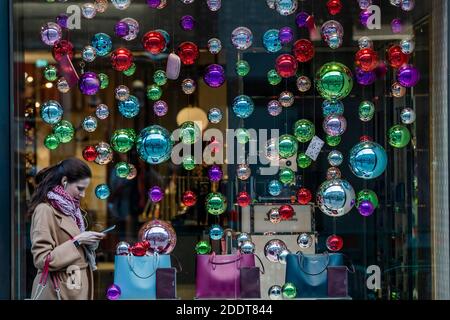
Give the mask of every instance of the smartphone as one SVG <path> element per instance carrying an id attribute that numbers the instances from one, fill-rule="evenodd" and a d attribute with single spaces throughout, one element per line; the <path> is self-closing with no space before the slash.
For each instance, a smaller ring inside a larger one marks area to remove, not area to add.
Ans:
<path id="1" fill-rule="evenodd" d="M 114 226 L 111 226 L 107 228 L 100 232 L 101 233 L 105 233 L 105 234 L 115 229 L 116 227 L 116 225 L 112 225 Z"/>

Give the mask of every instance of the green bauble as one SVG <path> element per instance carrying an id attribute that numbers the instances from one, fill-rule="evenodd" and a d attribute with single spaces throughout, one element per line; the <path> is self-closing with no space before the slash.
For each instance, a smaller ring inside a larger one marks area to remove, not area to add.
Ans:
<path id="1" fill-rule="evenodd" d="M 389 144 L 394 147 L 397 148 L 402 148 L 406 146 L 410 142 L 411 136 L 409 131 L 408 128 L 403 125 L 395 125 L 389 129 L 388 134 Z"/>
<path id="2" fill-rule="evenodd" d="M 376 208 L 377 208 L 379 204 L 379 202 L 378 198 L 376 194 L 373 190 L 365 189 L 360 191 L 359 191 L 357 195 L 357 202 L 356 207 L 359 207 L 359 204 L 363 201 L 370 201 L 375 209 Z"/>
<path id="3" fill-rule="evenodd" d="M 268 71 L 267 75 L 267 79 L 269 83 L 270 84 L 274 86 L 279 84 L 282 80 L 282 78 L 277 72 L 275 69 L 272 69 Z"/>
<path id="4" fill-rule="evenodd" d="M 303 169 L 308 167 L 310 166 L 312 162 L 311 158 L 306 155 L 306 154 L 302 152 L 303 153 L 299 153 L 297 157 L 297 165 L 301 168 Z"/>
<path id="5" fill-rule="evenodd" d="M 161 70 L 156 70 L 153 76 L 153 79 L 156 85 L 161 86 L 166 84 L 167 82 L 167 77 L 165 71 Z"/>
<path id="6" fill-rule="evenodd" d="M 295 174 L 290 168 L 284 167 L 286 168 L 280 168 L 279 177 L 280 182 L 281 182 L 285 185 L 294 184 L 295 182 Z"/>
<path id="7" fill-rule="evenodd" d="M 341 140 L 341 136 L 331 136 L 327 135 L 326 138 L 326 143 L 330 146 L 334 147 L 340 144 Z"/>
<path id="8" fill-rule="evenodd" d="M 194 144 L 200 137 L 201 133 L 200 129 L 196 123 L 192 121 L 186 121 L 181 125 L 180 130 L 180 135 L 181 141 L 185 144 Z"/>
<path id="9" fill-rule="evenodd" d="M 131 170 L 131 169 L 128 163 L 126 162 L 120 162 L 115 165 L 115 171 L 117 176 L 121 178 L 127 178 Z"/>
<path id="10" fill-rule="evenodd" d="M 106 74 L 102 73 L 99 73 L 98 75 L 100 82 L 100 88 L 102 89 L 106 89 L 109 85 L 109 78 Z"/>
<path id="11" fill-rule="evenodd" d="M 247 129 L 243 128 L 240 128 L 236 130 L 236 134 L 237 142 L 241 144 L 246 144 L 250 139 L 250 135 Z"/>
<path id="12" fill-rule="evenodd" d="M 73 139 L 75 130 L 74 129 L 73 125 L 68 121 L 64 120 L 62 120 L 53 127 L 53 133 L 57 136 L 61 143 L 67 143 L 71 141 Z"/>
<path id="13" fill-rule="evenodd" d="M 55 66 L 51 65 L 50 65 L 46 67 L 44 71 L 44 76 L 47 81 L 53 81 L 57 80 L 58 76 L 57 75 L 57 69 Z"/>
<path id="14" fill-rule="evenodd" d="M 121 153 L 125 153 L 131 150 L 136 140 L 136 134 L 133 129 L 119 129 L 115 131 L 114 131 L 112 135 L 110 140 L 112 149 L 117 152 Z"/>
<path id="15" fill-rule="evenodd" d="M 131 76 L 134 75 L 134 74 L 136 70 L 136 66 L 134 62 L 129 68 L 123 71 L 123 74 L 127 76 Z"/>
<path id="16" fill-rule="evenodd" d="M 192 155 L 188 155 L 190 156 L 183 157 L 182 164 L 184 169 L 189 171 L 194 169 L 195 167 L 195 160 L 193 156 Z"/>
<path id="17" fill-rule="evenodd" d="M 57 148 L 59 146 L 60 142 L 59 138 L 54 134 L 50 134 L 48 135 L 47 135 L 44 141 L 44 144 L 48 149 L 53 150 Z"/>
<path id="18" fill-rule="evenodd" d="M 206 206 L 207 212 L 213 215 L 219 215 L 223 213 L 226 209 L 226 200 L 224 196 L 220 193 L 209 193 L 206 199 Z"/>
<path id="19" fill-rule="evenodd" d="M 236 69 L 235 69 L 237 74 L 242 77 L 246 76 L 249 72 L 250 70 L 250 66 L 248 62 L 244 60 L 238 60 L 236 64 Z"/>
<path id="20" fill-rule="evenodd" d="M 296 298 L 297 294 L 297 290 L 294 284 L 292 283 L 285 283 L 282 288 L 282 293 L 284 298 L 291 299 L 292 299 Z"/>
<path id="21" fill-rule="evenodd" d="M 197 243 L 195 247 L 195 250 L 197 254 L 209 254 L 211 251 L 211 246 L 209 242 L 208 241 L 204 241 L 202 240 Z"/>
<path id="22" fill-rule="evenodd" d="M 279 137 L 279 156 L 282 158 L 288 158 L 294 156 L 296 153 L 298 148 L 298 144 L 296 139 L 295 137 L 291 135 L 286 134 Z"/>
<path id="23" fill-rule="evenodd" d="M 363 101 L 359 106 L 359 117 L 361 121 L 367 122 L 371 120 L 372 120 L 373 117 L 375 112 L 375 106 L 372 102 L 368 101 Z"/>
<path id="24" fill-rule="evenodd" d="M 302 120 L 298 120 L 294 125 L 294 129 L 293 127 L 295 138 L 296 136 L 297 140 L 303 143 L 310 141 L 313 137 L 315 133 L 315 129 L 314 124 L 310 121 L 306 119 L 300 119 Z"/>
<path id="25" fill-rule="evenodd" d="M 157 85 L 155 84 L 153 84 L 147 87 L 147 98 L 153 101 L 156 101 L 160 99 L 162 95 L 162 89 Z"/>
<path id="26" fill-rule="evenodd" d="M 319 93 L 324 99 L 329 100 L 337 100 L 342 99 L 349 95 L 353 87 L 353 76 L 349 68 L 342 64 L 337 62 L 331 62 L 327 63 L 320 68 L 316 75 L 316 87 Z"/>

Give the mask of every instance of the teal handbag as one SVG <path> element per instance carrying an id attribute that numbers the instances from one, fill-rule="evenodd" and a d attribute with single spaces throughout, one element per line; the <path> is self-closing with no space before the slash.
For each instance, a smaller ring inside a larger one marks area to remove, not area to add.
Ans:
<path id="1" fill-rule="evenodd" d="M 156 270 L 159 268 L 171 268 L 171 259 L 170 255 L 160 255 L 156 254 L 151 256 L 134 256 L 130 255 L 126 256 L 115 255 L 114 284 L 118 286 L 121 291 L 120 300 L 151 300 L 156 299 Z"/>

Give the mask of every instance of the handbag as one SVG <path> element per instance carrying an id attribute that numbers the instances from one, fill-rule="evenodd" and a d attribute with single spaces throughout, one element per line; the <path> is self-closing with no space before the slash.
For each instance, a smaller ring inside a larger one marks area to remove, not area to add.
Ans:
<path id="1" fill-rule="evenodd" d="M 177 299 L 176 288 L 176 276 L 177 272 L 176 268 L 159 268 L 156 272 L 156 299 Z"/>
<path id="2" fill-rule="evenodd" d="M 121 291 L 120 300 L 129 300 L 133 299 L 140 300 L 151 300 L 156 299 L 156 272 L 158 268 L 171 268 L 171 262 L 170 255 L 163 255 L 155 254 L 148 256 L 137 256 L 129 255 L 125 256 L 117 255 L 115 257 L 114 284 L 118 286 Z"/>
<path id="3" fill-rule="evenodd" d="M 323 298 L 328 297 L 328 269 L 332 267 L 345 267 L 346 271 L 349 271 L 348 267 L 344 265 L 344 255 L 340 253 L 330 253 L 326 252 L 322 254 L 304 254 L 300 252 L 297 254 L 289 254 L 286 258 L 286 274 L 285 281 L 294 284 L 297 290 L 297 298 Z"/>
<path id="4" fill-rule="evenodd" d="M 213 253 L 210 255 L 197 255 L 196 260 L 196 298 L 225 298 L 236 299 L 241 297 L 240 278 L 240 274 L 241 268 L 255 267 L 255 254 L 241 254 L 240 252 L 236 254 L 222 255 L 217 255 Z"/>
<path id="5" fill-rule="evenodd" d="M 47 285 L 48 280 L 49 276 L 51 280 L 51 284 L 56 292 L 57 300 L 63 300 L 61 299 L 60 290 L 60 285 L 58 277 L 53 274 L 54 273 L 49 272 L 49 265 L 51 260 L 51 256 L 52 255 L 48 254 L 45 260 L 43 269 L 36 290 L 34 297 L 31 297 L 31 300 L 39 300 L 40 297 L 42 293 L 45 289 Z"/>

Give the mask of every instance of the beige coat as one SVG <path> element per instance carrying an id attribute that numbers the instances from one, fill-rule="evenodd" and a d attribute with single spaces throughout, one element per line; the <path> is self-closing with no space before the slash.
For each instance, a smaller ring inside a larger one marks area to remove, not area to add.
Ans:
<path id="1" fill-rule="evenodd" d="M 62 300 L 82 300 L 93 299 L 93 276 L 91 268 L 88 264 L 82 247 L 76 248 L 71 239 L 80 233 L 80 231 L 74 220 L 70 217 L 63 214 L 56 210 L 50 205 L 46 203 L 41 203 L 36 208 L 33 214 L 30 233 L 32 245 L 31 250 L 33 256 L 34 266 L 39 270 L 33 282 L 32 299 L 35 299 L 36 291 L 45 261 L 48 254 L 51 254 L 52 259 L 49 265 L 49 271 L 56 275 L 59 280 Z M 49 276 L 47 285 L 38 299 L 47 300 L 56 300 L 57 296 Z"/>

